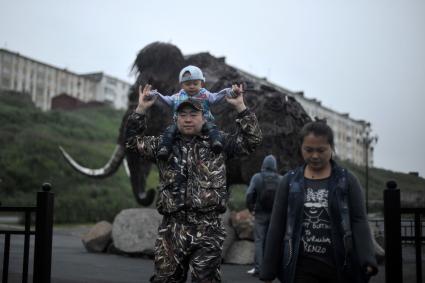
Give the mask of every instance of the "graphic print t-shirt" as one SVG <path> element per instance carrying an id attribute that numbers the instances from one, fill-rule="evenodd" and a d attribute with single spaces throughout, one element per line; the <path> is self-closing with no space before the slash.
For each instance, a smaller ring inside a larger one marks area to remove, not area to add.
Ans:
<path id="1" fill-rule="evenodd" d="M 331 238 L 331 226 L 328 205 L 328 188 L 329 178 L 318 180 L 306 179 L 305 188 L 303 224 L 302 234 L 300 248 L 301 255 L 305 257 L 309 257 L 323 262 L 334 267 L 333 252 Z"/>

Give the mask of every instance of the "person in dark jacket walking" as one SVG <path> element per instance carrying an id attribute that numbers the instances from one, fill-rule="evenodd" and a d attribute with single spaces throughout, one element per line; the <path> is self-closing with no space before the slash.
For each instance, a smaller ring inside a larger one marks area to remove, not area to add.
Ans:
<path id="1" fill-rule="evenodd" d="M 329 283 L 354 283 L 367 282 L 371 276 L 378 272 L 371 235 L 365 210 L 365 204 L 362 189 L 358 181 L 354 175 L 337 164 L 332 158 L 334 146 L 332 129 L 322 121 L 307 123 L 300 132 L 301 142 L 301 153 L 306 164 L 284 175 L 277 191 L 267 238 L 263 263 L 260 273 L 260 279 L 269 283 L 277 277 L 281 282 L 292 283 L 324 282 Z"/>
<path id="2" fill-rule="evenodd" d="M 139 87 L 139 100 L 138 105 L 134 112 L 129 116 L 126 127 L 126 146 L 128 151 L 139 153 L 143 158 L 156 162 L 160 178 L 160 185 L 156 205 L 159 213 L 163 215 L 154 249 L 154 274 L 150 282 L 159 283 L 169 283 L 186 282 L 187 274 L 190 269 L 192 282 L 212 283 L 221 282 L 220 270 L 222 247 L 225 236 L 225 231 L 220 214 L 225 212 L 229 194 L 226 184 L 226 172 L 225 161 L 231 157 L 251 154 L 261 141 L 262 136 L 256 115 L 245 106 L 241 86 L 237 86 L 241 94 L 236 97 L 225 97 L 226 101 L 238 112 L 235 123 L 236 132 L 232 134 L 223 133 L 223 149 L 219 154 L 211 150 L 210 136 L 203 134 L 202 127 L 205 122 L 202 103 L 198 100 L 190 98 L 180 103 L 176 110 L 178 131 L 173 142 L 169 160 L 164 160 L 158 157 L 161 136 L 146 136 L 147 122 L 147 111 L 155 101 L 156 97 L 149 97 L 151 86 L 147 84 L 143 89 Z"/>
<path id="3" fill-rule="evenodd" d="M 270 218 L 276 190 L 282 177 L 281 175 L 277 173 L 277 166 L 276 159 L 273 155 L 269 155 L 264 158 L 262 165 L 261 172 L 254 174 L 251 180 L 246 193 L 246 201 L 248 209 L 255 217 L 254 229 L 255 249 L 254 268 L 248 271 L 247 273 L 254 276 L 258 276 L 260 271 L 267 232 L 269 226 Z"/>

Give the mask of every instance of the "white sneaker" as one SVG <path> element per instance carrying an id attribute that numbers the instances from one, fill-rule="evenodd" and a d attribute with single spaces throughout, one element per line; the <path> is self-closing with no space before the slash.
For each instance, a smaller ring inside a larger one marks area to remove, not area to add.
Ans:
<path id="1" fill-rule="evenodd" d="M 252 275 L 254 275 L 258 273 L 259 272 L 256 272 L 255 268 L 253 268 L 249 270 L 248 269 L 247 274 Z"/>

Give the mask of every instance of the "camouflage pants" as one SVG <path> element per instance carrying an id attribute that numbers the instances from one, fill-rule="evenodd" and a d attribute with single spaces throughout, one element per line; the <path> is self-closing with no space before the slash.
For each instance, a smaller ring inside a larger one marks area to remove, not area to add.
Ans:
<path id="1" fill-rule="evenodd" d="M 225 238 L 225 231 L 219 218 L 204 220 L 196 224 L 177 220 L 176 219 L 164 216 L 163 221 L 159 227 L 158 232 L 158 237 L 155 244 L 155 273 L 150 282 L 159 283 L 169 283 L 186 282 L 188 270 L 191 272 L 192 282 L 205 283 L 210 283 L 221 282 L 220 270 L 222 246 Z"/>

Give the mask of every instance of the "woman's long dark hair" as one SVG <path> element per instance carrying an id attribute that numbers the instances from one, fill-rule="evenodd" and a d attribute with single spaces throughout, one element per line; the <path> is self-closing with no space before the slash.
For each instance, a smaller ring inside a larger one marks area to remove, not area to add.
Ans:
<path id="1" fill-rule="evenodd" d="M 310 122 L 304 125 L 299 134 L 300 140 L 300 146 L 301 146 L 303 142 L 305 137 L 312 133 L 316 136 L 321 136 L 326 137 L 327 140 L 332 149 L 334 150 L 334 134 L 332 129 L 327 125 L 326 120 L 315 120 L 317 121 Z"/>

